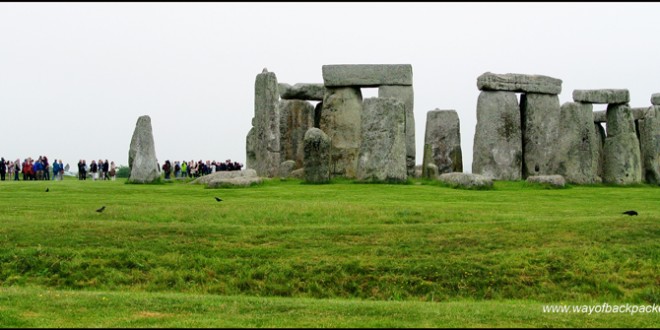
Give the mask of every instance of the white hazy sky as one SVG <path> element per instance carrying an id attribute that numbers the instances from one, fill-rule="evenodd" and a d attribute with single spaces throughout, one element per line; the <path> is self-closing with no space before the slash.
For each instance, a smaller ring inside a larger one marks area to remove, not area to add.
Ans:
<path id="1" fill-rule="evenodd" d="M 660 3 L 265 3 L 0 3 L 0 155 L 11 160 L 42 155 L 74 165 L 79 159 L 107 159 L 126 165 L 131 137 L 138 117 L 145 114 L 151 116 L 158 160 L 246 160 L 245 142 L 254 112 L 254 81 L 264 67 L 276 73 L 279 83 L 322 83 L 322 64 L 412 64 L 415 101 L 417 164 L 421 161 L 427 111 L 437 109 L 455 109 L 460 116 L 464 172 L 471 172 L 473 136 L 476 124 L 477 78 L 483 72 L 537 74 L 563 79 L 560 103 L 571 101 L 573 89 L 627 88 L 630 92 L 632 107 L 649 106 L 651 94 L 660 92 Z M 377 96 L 377 89 L 362 90 L 364 98 Z"/>

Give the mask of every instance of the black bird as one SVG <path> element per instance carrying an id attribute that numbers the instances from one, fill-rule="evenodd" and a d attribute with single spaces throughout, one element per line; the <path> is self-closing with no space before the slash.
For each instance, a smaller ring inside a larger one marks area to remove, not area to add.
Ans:
<path id="1" fill-rule="evenodd" d="M 49 188 L 48 187 L 45 191 L 45 192 L 49 192 Z"/>
<path id="2" fill-rule="evenodd" d="M 99 212 L 100 213 L 104 211 L 105 207 L 106 206 L 102 206 L 102 207 L 96 210 L 96 212 Z"/>
<path id="3" fill-rule="evenodd" d="M 219 202 L 223 200 L 218 197 L 215 197 L 215 199 L 218 203 Z"/>
<path id="4" fill-rule="evenodd" d="M 637 212 L 633 210 L 629 210 L 629 211 L 624 212 L 621 214 L 626 214 L 630 216 L 637 216 L 638 214 Z"/>

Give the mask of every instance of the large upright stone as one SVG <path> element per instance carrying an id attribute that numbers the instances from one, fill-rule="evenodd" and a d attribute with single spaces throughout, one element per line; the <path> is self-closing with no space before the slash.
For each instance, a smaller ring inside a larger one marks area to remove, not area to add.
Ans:
<path id="1" fill-rule="evenodd" d="M 359 88 L 344 87 L 346 88 L 332 88 L 326 89 L 326 93 L 324 99 L 319 122 L 319 128 L 328 135 L 332 144 L 330 154 L 330 166 L 331 175 L 336 176 L 343 176 L 347 178 L 355 178 L 357 166 L 357 162 L 360 144 L 361 130 L 362 96 Z"/>
<path id="2" fill-rule="evenodd" d="M 280 156 L 281 160 L 292 160 L 295 162 L 293 170 L 303 167 L 304 150 L 304 135 L 308 129 L 313 127 L 314 121 L 314 107 L 310 102 L 301 100 L 283 100 L 279 102 L 280 124 Z"/>
<path id="3" fill-rule="evenodd" d="M 462 155 L 460 135 L 460 123 L 458 113 L 454 110 L 442 110 L 436 109 L 427 112 L 425 133 L 423 163 L 423 177 L 429 177 L 426 173 L 428 167 L 427 165 L 431 163 L 437 166 L 437 174 L 456 172 L 463 172 Z"/>
<path id="4" fill-rule="evenodd" d="M 557 173 L 563 176 L 567 182 L 579 184 L 589 184 L 596 183 L 600 180 L 597 179 L 601 144 L 600 140 L 596 134 L 593 119 L 593 106 L 588 103 L 565 102 L 561 107 L 559 125 L 559 137 L 556 144 L 558 145 L 556 156 L 558 165 Z"/>
<path id="5" fill-rule="evenodd" d="M 255 169 L 258 176 L 267 177 L 272 177 L 277 176 L 279 170 L 280 160 L 280 126 L 279 109 L 278 104 L 279 100 L 278 85 L 275 73 L 271 72 L 263 72 L 257 75 L 255 83 L 255 114 L 254 118 L 256 141 L 254 148 L 255 152 Z"/>
<path id="6" fill-rule="evenodd" d="M 159 164 L 156 156 L 151 121 L 149 115 L 145 115 L 138 118 L 131 141 L 129 152 L 129 159 L 130 175 L 128 181 L 134 183 L 151 183 L 160 177 Z"/>
<path id="7" fill-rule="evenodd" d="M 357 171 L 357 180 L 371 182 L 403 182 L 407 180 L 406 157 L 405 121 L 405 108 L 403 103 L 393 98 L 366 98 L 363 103 L 361 136 L 362 134 Z"/>
<path id="8" fill-rule="evenodd" d="M 628 103 L 630 100 L 629 91 L 626 89 L 596 89 L 594 90 L 574 90 L 572 96 L 575 102 L 591 103 L 600 104 L 611 104 Z"/>
<path id="9" fill-rule="evenodd" d="M 416 163 L 415 129 L 414 110 L 414 94 L 412 86 L 388 86 L 384 85 L 379 87 L 378 94 L 379 99 L 389 97 L 397 99 L 404 104 L 405 114 L 406 155 L 406 163 L 408 176 L 413 177 L 414 175 L 414 170 Z"/>
<path id="10" fill-rule="evenodd" d="M 325 86 L 322 84 L 302 83 L 298 83 L 292 86 L 288 84 L 284 83 L 279 83 L 278 86 L 280 97 L 285 100 L 293 99 L 302 100 L 308 100 L 319 101 L 323 100 L 324 95 L 325 91 Z"/>
<path id="11" fill-rule="evenodd" d="M 256 165 L 256 158 L 255 147 L 257 143 L 255 131 L 255 127 L 252 127 L 249 131 L 246 137 L 246 165 L 245 163 L 246 168 L 254 169 Z"/>
<path id="12" fill-rule="evenodd" d="M 530 93 L 555 94 L 554 95 L 561 93 L 562 80 L 544 75 L 534 75 L 507 73 L 508 74 L 495 74 L 490 72 L 486 72 L 477 78 L 477 86 L 480 91 L 504 91 Z"/>
<path id="13" fill-rule="evenodd" d="M 497 180 L 520 180 L 522 163 L 522 141 L 520 113 L 516 94 L 512 92 L 498 92 L 482 91 L 479 96 L 477 106 L 477 121 L 474 138 L 472 172 Z"/>
<path id="14" fill-rule="evenodd" d="M 520 104 L 523 148 L 522 179 L 530 176 L 549 175 L 556 174 L 558 166 L 557 151 L 558 147 L 557 140 L 559 136 L 560 108 L 559 97 L 556 95 L 532 93 L 526 93 L 521 95 L 521 100 Z M 589 126 L 593 126 L 592 125 L 591 116 L 589 117 Z"/>
<path id="15" fill-rule="evenodd" d="M 653 93 L 651 97 L 651 104 L 654 105 L 660 105 L 660 93 Z"/>
<path id="16" fill-rule="evenodd" d="M 640 147 L 643 175 L 644 181 L 651 184 L 660 184 L 660 106 L 653 106 L 645 119 L 639 121 Z"/>
<path id="17" fill-rule="evenodd" d="M 317 128 L 311 128 L 305 133 L 304 140 L 304 177 L 306 182 L 313 183 L 326 183 L 330 181 L 330 154 L 331 142 L 329 137 L 321 130 Z"/>
<path id="18" fill-rule="evenodd" d="M 603 182 L 622 185 L 640 183 L 642 178 L 642 173 L 640 149 L 640 144 L 635 129 L 632 115 L 630 108 L 627 104 L 609 104 L 607 110 L 607 135 L 604 146 L 604 155 Z"/>
<path id="19" fill-rule="evenodd" d="M 353 64 L 351 65 L 322 65 L 322 73 L 325 87 L 346 87 L 350 86 L 363 87 L 377 87 L 383 85 L 397 85 L 412 86 L 412 66 L 409 64 L 378 65 L 364 64 Z"/>

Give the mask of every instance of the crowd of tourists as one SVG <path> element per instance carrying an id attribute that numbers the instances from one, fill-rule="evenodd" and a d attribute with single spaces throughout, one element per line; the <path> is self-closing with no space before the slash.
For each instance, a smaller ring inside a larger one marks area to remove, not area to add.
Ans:
<path id="1" fill-rule="evenodd" d="M 26 158 L 21 162 L 20 158 L 13 161 L 4 159 L 4 157 L 0 158 L 0 181 L 10 180 L 19 181 L 21 176 L 23 181 L 36 180 L 62 180 L 64 172 L 64 166 L 61 159 L 60 160 L 54 159 L 51 164 L 46 156 L 39 156 L 36 160 L 30 157 Z"/>
<path id="2" fill-rule="evenodd" d="M 161 168 L 166 179 L 171 179 L 173 173 L 175 178 L 184 178 L 189 177 L 194 178 L 220 171 L 230 171 L 241 170 L 244 165 L 238 162 L 228 159 L 224 162 L 207 160 L 205 163 L 201 160 L 196 162 L 192 160 L 188 162 L 184 161 L 176 161 L 172 164 L 169 160 L 165 161 Z"/>
<path id="3" fill-rule="evenodd" d="M 98 161 L 92 160 L 90 164 L 87 164 L 86 160 L 82 159 L 77 163 L 78 169 L 78 180 L 86 180 L 89 173 L 91 180 L 116 180 L 117 168 L 114 161 L 110 162 L 106 159 L 104 162 L 101 158 Z"/>

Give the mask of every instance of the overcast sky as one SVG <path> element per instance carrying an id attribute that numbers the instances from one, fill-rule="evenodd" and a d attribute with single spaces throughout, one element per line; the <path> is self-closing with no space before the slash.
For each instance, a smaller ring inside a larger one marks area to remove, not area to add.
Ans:
<path id="1" fill-rule="evenodd" d="M 254 113 L 254 82 L 265 66 L 283 83 L 322 83 L 322 64 L 411 64 L 413 69 L 414 107 L 416 130 L 417 163 L 421 163 L 426 113 L 435 109 L 456 109 L 460 118 L 464 171 L 471 172 L 473 136 L 476 124 L 477 78 L 483 72 L 537 74 L 563 79 L 560 103 L 572 101 L 573 89 L 627 88 L 630 92 L 632 107 L 649 106 L 651 94 L 660 92 L 660 3 L 205 3 L 0 3 L 0 156 L 10 159 L 44 156 L 74 165 L 80 159 L 107 159 L 126 165 L 131 137 L 138 117 L 145 114 L 151 117 L 158 160 L 233 160 L 246 163 L 245 141 Z M 363 97 L 377 97 L 377 89 L 363 90 Z M 606 109 L 597 105 L 594 110 Z"/>

